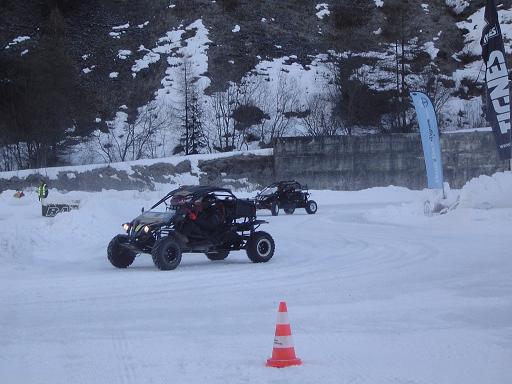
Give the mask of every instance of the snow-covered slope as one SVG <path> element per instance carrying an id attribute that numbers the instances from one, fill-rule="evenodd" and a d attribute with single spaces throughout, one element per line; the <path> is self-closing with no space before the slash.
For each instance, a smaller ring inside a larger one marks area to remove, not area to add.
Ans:
<path id="1" fill-rule="evenodd" d="M 446 88 L 451 94 L 438 112 L 442 129 L 449 130 L 480 127 L 483 123 L 481 98 L 468 85 L 477 86 L 484 78 L 481 67 L 479 41 L 484 21 L 482 7 L 458 22 L 470 9 L 467 1 L 446 1 L 444 5 L 412 2 L 408 28 L 414 28 L 414 23 L 418 25 L 417 35 L 408 31 L 406 46 L 406 82 L 410 89 L 421 89 L 426 86 L 425 76 L 431 78 L 435 73 L 447 83 L 454 80 L 453 89 Z M 354 68 L 352 77 L 375 91 L 393 91 L 396 86 L 395 77 L 396 47 L 384 39 L 377 44 L 360 44 L 370 49 L 357 51 L 341 46 L 333 46 L 308 55 L 307 63 L 301 55 L 300 47 L 288 47 L 283 55 L 273 54 L 274 58 L 267 58 L 257 55 L 255 65 L 236 82 L 229 83 L 223 88 L 228 88 L 228 92 L 236 93 L 241 91 L 239 84 L 247 84 L 257 91 L 236 102 L 248 102 L 258 106 L 274 120 L 279 111 L 258 100 L 260 93 L 270 100 L 278 100 L 284 93 L 295 94 L 293 104 L 277 107 L 288 108 L 292 111 L 303 111 L 311 109 L 310 101 L 319 96 L 323 101 L 325 112 L 328 116 L 334 106 L 327 100 L 334 91 L 332 83 L 336 80 L 333 63 L 336 58 L 359 57 L 364 61 L 359 68 Z M 212 82 L 208 76 L 214 66 L 209 62 L 211 41 L 209 30 L 202 19 L 198 19 L 186 26 L 181 25 L 158 40 L 156 47 L 150 50 L 142 59 L 136 60 L 132 69 L 134 78 L 137 72 L 147 68 L 150 64 L 167 56 L 168 68 L 154 99 L 138 110 L 139 115 L 154 111 L 168 110 L 170 106 L 180 104 L 177 82 L 184 64 L 182 56 L 193 62 L 193 73 L 199 80 L 199 89 L 203 96 L 206 115 L 215 116 L 215 98 L 210 94 L 203 93 Z M 446 13 L 450 8 L 457 16 L 453 22 L 459 31 L 450 30 L 455 26 L 440 24 L 436 33 L 425 31 L 430 28 L 418 20 L 440 17 L 432 15 Z M 332 16 L 327 2 L 315 5 L 319 35 Z M 511 9 L 500 9 L 500 20 L 505 41 L 512 40 Z M 447 52 L 444 46 L 450 44 L 447 35 L 453 36 L 458 33 L 464 33 L 464 43 L 461 52 Z M 170 135 L 165 131 L 162 141 L 168 142 L 170 146 L 160 148 L 159 156 L 164 156 L 170 152 L 177 141 L 178 132 Z M 300 119 L 293 119 L 285 134 L 290 135 L 303 134 L 307 128 Z M 423 64 L 423 68 L 412 68 L 420 52 L 426 52 L 429 56 L 429 62 Z M 377 14 L 385 2 L 375 2 L 375 9 L 370 12 Z M 385 17 L 374 34 L 378 37 L 385 26 Z M 262 25 L 275 22 L 275 18 L 261 18 Z M 255 125 L 252 132 L 263 132 L 264 126 Z M 232 58 L 227 62 L 236 67 L 240 59 Z M 231 33 L 240 34 L 241 27 L 237 23 Z M 438 71 L 441 66 L 452 67 L 454 71 Z M 194 31 L 195 35 L 182 39 L 186 31 Z M 111 122 L 110 126 L 119 131 L 119 122 Z M 283 47 L 278 43 L 273 45 L 279 52 Z M 448 53 L 450 64 L 442 57 Z M 248 29 L 254 33 L 254 25 Z"/>
<path id="2" fill-rule="evenodd" d="M 338 20 L 350 19 L 349 11 L 335 3 L 276 1 L 251 2 L 246 0 L 214 1 L 132 2 L 128 8 L 107 0 L 99 6 L 71 5 L 62 8 L 63 17 L 67 20 L 72 48 L 69 53 L 80 70 L 80 82 L 99 96 L 103 104 L 89 121 L 94 136 L 70 152 L 66 160 L 74 164 L 122 160 L 120 153 L 105 153 L 105 148 L 120 146 L 134 123 L 137 133 L 148 129 L 148 123 L 158 132 L 144 157 L 164 157 L 170 155 L 178 142 L 182 103 L 180 92 L 180 77 L 186 61 L 190 64 L 191 75 L 198 87 L 209 139 L 217 138 L 215 120 L 219 113 L 215 106 L 219 99 L 244 94 L 226 102 L 231 105 L 249 104 L 259 107 L 266 118 L 252 125 L 249 131 L 251 142 L 241 138 L 233 145 L 238 149 L 254 148 L 259 140 L 268 141 L 273 137 L 266 130 L 279 119 L 288 121 L 283 135 L 302 134 L 308 126 L 296 113 L 311 110 L 313 101 L 320 101 L 327 116 L 335 105 L 329 99 L 336 76 L 332 63 L 338 59 L 356 59 L 349 77 L 374 92 L 391 92 L 381 104 L 388 103 L 396 86 L 396 58 L 402 56 L 402 47 L 395 47 L 392 2 L 380 1 L 363 1 L 365 23 L 350 28 Z M 483 76 L 478 42 L 483 24 L 483 6 L 462 0 L 428 1 L 413 0 L 408 6 L 404 40 L 405 80 L 409 89 L 423 88 L 435 77 L 442 83 L 441 93 L 449 92 L 450 96 L 439 112 L 440 125 L 446 130 L 483 126 L 481 97 Z M 16 23 L 0 36 L 2 53 L 27 60 L 41 37 L 37 26 L 42 23 L 42 16 L 35 13 L 27 15 L 32 21 Z M 500 2 L 499 14 L 506 46 L 512 37 L 510 1 Z M 23 4 L 17 4 L 4 13 L 7 25 L 27 13 Z M 388 120 L 383 116 L 372 128 L 382 128 Z M 282 118 L 283 111 L 295 113 Z M 290 99 L 280 106 L 283 97 Z"/>

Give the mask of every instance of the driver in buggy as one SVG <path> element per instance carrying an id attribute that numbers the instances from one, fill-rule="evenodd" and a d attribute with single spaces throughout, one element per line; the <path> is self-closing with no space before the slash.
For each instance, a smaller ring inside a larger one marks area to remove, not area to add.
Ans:
<path id="1" fill-rule="evenodd" d="M 280 200 L 284 201 L 288 201 L 296 199 L 298 194 L 295 185 L 290 184 L 286 184 L 282 186 L 281 185 L 278 191 L 279 197 Z"/>
<path id="2" fill-rule="evenodd" d="M 189 238 L 210 239 L 222 229 L 225 219 L 222 208 L 222 203 L 212 194 L 208 194 L 198 203 L 194 204 L 187 214 L 181 230 L 182 234 Z"/>

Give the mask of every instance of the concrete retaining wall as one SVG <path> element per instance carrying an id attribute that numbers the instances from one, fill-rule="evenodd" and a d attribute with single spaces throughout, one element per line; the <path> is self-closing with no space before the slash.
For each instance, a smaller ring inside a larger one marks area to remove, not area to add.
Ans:
<path id="1" fill-rule="evenodd" d="M 79 166 L 52 170 L 53 177 L 48 181 L 50 187 L 65 191 L 77 190 L 94 191 L 105 189 L 124 190 L 128 189 L 149 190 L 154 189 L 156 183 L 175 184 L 190 180 L 200 183 L 249 190 L 262 187 L 278 180 L 295 179 L 315 189 L 357 190 L 378 186 L 396 185 L 416 189 L 426 188 L 426 173 L 419 134 L 394 134 L 388 135 L 322 137 L 318 138 L 304 137 L 284 138 L 276 141 L 273 152 L 235 154 L 227 157 L 192 160 L 194 158 L 172 159 L 175 165 L 165 162 L 130 164 L 124 163 L 113 166 L 99 166 L 93 169 L 82 170 Z M 508 169 L 508 161 L 499 161 L 492 132 L 473 132 L 469 133 L 444 134 L 441 140 L 445 179 L 454 188 L 460 188 L 471 178 L 484 174 L 488 175 Z M 23 171 L 23 177 L 0 177 L 0 192 L 7 189 L 21 189 L 38 186 L 40 174 Z"/>
<path id="2" fill-rule="evenodd" d="M 274 148 L 274 171 L 277 179 L 295 179 L 315 189 L 359 190 L 371 187 L 392 185 L 407 187 L 413 189 L 422 189 L 426 187 L 426 174 L 420 136 L 416 134 L 393 134 L 391 135 L 344 136 L 312 138 L 307 137 L 284 138 L 277 141 Z M 508 162 L 499 161 L 492 132 L 472 132 L 447 134 L 442 135 L 441 142 L 445 179 L 454 188 L 460 188 L 471 178 L 484 174 L 490 174 L 508 169 Z"/>

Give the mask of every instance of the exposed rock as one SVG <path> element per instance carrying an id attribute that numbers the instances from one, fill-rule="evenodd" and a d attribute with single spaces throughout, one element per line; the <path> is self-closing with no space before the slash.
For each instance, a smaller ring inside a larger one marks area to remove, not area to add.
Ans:
<path id="1" fill-rule="evenodd" d="M 330 14 L 319 19 L 316 14 L 317 0 L 232 0 L 228 7 L 222 1 L 196 0 L 175 0 L 171 8 L 169 0 L 133 0 L 128 3 L 114 0 L 68 1 L 56 1 L 61 7 L 66 23 L 66 37 L 72 42 L 70 53 L 77 69 L 95 66 L 92 72 L 79 79 L 93 94 L 100 109 L 99 114 L 103 121 L 111 120 L 120 105 L 127 105 L 128 120 L 133 120 L 138 108 L 152 99 L 156 90 L 161 87 L 161 81 L 168 66 L 165 54 L 148 68 L 140 71 L 133 78 L 132 65 L 157 45 L 158 40 L 171 30 L 184 27 L 201 18 L 209 33 L 208 66 L 207 75 L 212 81 L 207 93 L 226 89 L 229 80 L 236 82 L 255 68 L 258 61 L 294 55 L 294 61 L 307 66 L 315 55 L 331 51 L 338 52 L 381 52 L 396 40 L 388 35 L 371 33 L 379 28 L 385 31 L 391 21 L 386 12 L 387 0 L 381 8 L 366 0 L 369 6 L 364 16 L 365 22 L 346 27 L 338 23 L 345 16 L 336 14 L 336 2 L 332 4 Z M 439 50 L 435 63 L 448 77 L 461 65 L 452 55 L 463 48 L 464 33 L 454 23 L 466 18 L 478 8 L 484 5 L 484 1 L 473 1 L 461 14 L 457 14 L 442 0 L 409 0 L 407 15 L 408 30 L 413 31 L 406 39 L 416 37 L 418 45 L 435 40 L 435 46 Z M 50 11 L 37 0 L 2 2 L 0 6 L 0 48 L 19 36 L 30 36 L 27 47 L 38 43 L 40 36 L 39 28 Z M 20 56 L 21 45 L 15 49 L 2 50 L 2 55 Z M 118 57 L 119 50 L 129 50 L 134 54 L 123 60 Z M 423 66 L 428 60 L 419 59 L 414 61 L 415 66 Z M 504 7 L 511 7 L 511 0 L 502 0 Z M 339 4 L 353 4 L 351 0 L 340 0 Z M 236 24 L 241 27 L 238 33 L 231 32 Z M 114 80 L 108 76 L 114 71 L 119 74 Z M 185 33 L 192 36 L 195 31 L 189 30 Z M 421 5 L 428 4 L 428 13 Z"/>
<path id="2" fill-rule="evenodd" d="M 237 189 L 254 189 L 268 185 L 274 179 L 273 162 L 273 156 L 258 156 L 250 154 L 251 155 L 236 156 L 204 161 L 199 161 L 198 166 L 201 171 L 200 180 L 200 184 L 222 186 L 230 186 Z"/>
<path id="3" fill-rule="evenodd" d="M 106 166 L 84 171 L 59 171 L 56 178 L 50 178 L 42 176 L 38 173 L 30 174 L 25 178 L 13 177 L 9 179 L 4 179 L 0 178 L 0 191 L 11 189 L 22 189 L 30 187 L 36 187 L 43 177 L 51 189 L 54 188 L 64 191 L 100 191 L 104 189 L 123 190 L 153 190 L 155 187 L 155 183 L 172 183 L 174 177 L 182 174 L 191 172 L 191 164 L 189 160 L 184 160 L 176 165 L 165 163 L 155 163 L 151 165 L 132 165 L 130 174 L 124 170 L 119 170 L 112 166 Z"/>

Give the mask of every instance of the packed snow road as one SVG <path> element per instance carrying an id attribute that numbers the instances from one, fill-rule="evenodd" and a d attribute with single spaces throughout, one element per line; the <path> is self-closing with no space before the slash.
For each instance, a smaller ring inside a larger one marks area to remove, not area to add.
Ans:
<path id="1" fill-rule="evenodd" d="M 225 261 L 211 262 L 205 256 L 184 254 L 182 263 L 175 271 L 158 272 L 148 255 L 139 256 L 131 267 L 123 271 L 112 267 L 106 258 L 106 246 L 113 235 L 120 232 L 120 225 L 156 200 L 160 194 L 131 192 L 74 193 L 71 197 L 81 199 L 81 209 L 49 219 L 41 217 L 37 201 L 32 195 L 15 202 L 9 193 L 0 194 L 0 382 L 8 384 L 66 383 L 319 383 L 498 384 L 512 381 L 512 261 L 509 238 L 512 219 L 512 208 L 481 210 L 464 207 L 443 216 L 424 218 L 421 204 L 424 193 L 389 187 L 358 192 L 312 192 L 320 208 L 315 216 L 298 209 L 294 215 L 261 213 L 270 223 L 262 229 L 271 233 L 277 243 L 274 258 L 267 264 L 252 264 L 243 252 L 232 253 Z M 282 299 L 287 302 L 297 355 L 305 362 L 302 366 L 282 370 L 264 367 L 265 360 L 271 355 L 277 306 Z"/>

